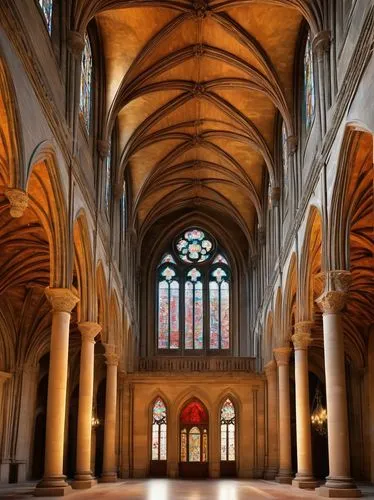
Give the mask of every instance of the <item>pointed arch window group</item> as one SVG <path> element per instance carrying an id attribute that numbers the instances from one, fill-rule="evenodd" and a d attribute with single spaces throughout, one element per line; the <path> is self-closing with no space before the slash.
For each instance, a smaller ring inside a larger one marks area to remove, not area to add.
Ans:
<path id="1" fill-rule="evenodd" d="M 208 462 L 209 452 L 209 417 L 208 412 L 204 405 L 197 399 L 194 399 L 185 405 L 181 412 L 179 418 L 180 424 L 180 462 L 185 463 L 199 462 L 204 463 Z M 220 452 L 221 462 L 236 462 L 236 451 L 237 413 L 234 404 L 228 396 L 220 407 Z M 167 434 L 168 430 L 167 411 L 167 406 L 161 397 L 157 397 L 154 401 L 152 407 L 152 426 L 151 461 L 167 461 Z"/>
<path id="2" fill-rule="evenodd" d="M 220 251 L 214 239 L 205 232 L 197 228 L 193 228 L 185 231 L 177 238 L 169 252 L 164 255 L 159 264 L 157 270 L 157 346 L 159 350 L 165 350 L 200 351 L 204 349 L 219 350 L 228 350 L 230 346 L 231 273 L 227 259 Z"/>

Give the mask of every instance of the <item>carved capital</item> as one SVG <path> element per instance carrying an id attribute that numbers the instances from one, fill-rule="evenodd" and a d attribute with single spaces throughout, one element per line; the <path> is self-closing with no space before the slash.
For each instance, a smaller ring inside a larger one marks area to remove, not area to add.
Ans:
<path id="1" fill-rule="evenodd" d="M 85 44 L 84 37 L 80 32 L 74 31 L 69 31 L 67 38 L 67 41 L 68 47 L 70 51 L 76 58 L 80 58 L 84 48 Z"/>
<path id="2" fill-rule="evenodd" d="M 109 156 L 110 150 L 110 145 L 109 141 L 103 140 L 98 140 L 97 143 L 97 148 L 99 155 L 102 160 L 104 160 Z"/>
<path id="3" fill-rule="evenodd" d="M 281 347 L 273 349 L 273 351 L 276 362 L 278 366 L 285 366 L 289 364 L 289 360 L 292 349 L 288 347 Z"/>
<path id="4" fill-rule="evenodd" d="M 280 196 L 280 188 L 278 187 L 273 187 L 272 186 L 270 194 L 271 204 L 273 207 L 279 206 Z"/>
<path id="5" fill-rule="evenodd" d="M 115 345 L 113 344 L 104 344 L 105 350 L 106 365 L 111 366 L 116 366 L 118 365 L 119 357 L 117 353 L 115 353 Z"/>
<path id="6" fill-rule="evenodd" d="M 92 343 L 95 344 L 95 340 L 94 340 L 96 336 L 101 330 L 102 329 L 101 325 L 95 322 L 82 322 L 78 324 L 78 327 L 81 333 L 82 339 L 82 343 L 84 340 Z"/>
<path id="7" fill-rule="evenodd" d="M 317 304 L 323 313 L 330 314 L 335 314 L 341 312 L 345 305 L 348 298 L 348 294 L 352 279 L 351 273 L 349 271 L 341 270 L 336 270 L 318 274 L 318 279 L 320 279 L 322 283 L 322 289 L 323 291 L 319 298 L 315 299 Z"/>
<path id="8" fill-rule="evenodd" d="M 317 57 L 321 57 L 329 50 L 331 41 L 331 34 L 329 30 L 324 30 L 316 34 L 312 41 L 312 49 L 313 53 L 317 55 Z"/>
<path id="9" fill-rule="evenodd" d="M 264 367 L 264 370 L 267 377 L 269 378 L 271 375 L 276 373 L 277 364 L 276 363 L 274 360 L 270 360 Z"/>
<path id="10" fill-rule="evenodd" d="M 291 339 L 294 345 L 295 350 L 302 349 L 307 349 L 312 342 L 311 331 L 314 325 L 314 323 L 310 321 L 303 321 L 295 324 L 295 332 L 292 336 Z"/>
<path id="11" fill-rule="evenodd" d="M 291 136 L 287 137 L 286 145 L 287 153 L 288 156 L 291 156 L 296 153 L 298 145 L 298 143 L 297 136 Z"/>
<path id="12" fill-rule="evenodd" d="M 70 313 L 75 306 L 80 298 L 69 289 L 61 288 L 50 288 L 48 287 L 45 292 L 47 298 L 51 304 L 53 312 L 65 312 Z"/>
<path id="13" fill-rule="evenodd" d="M 29 202 L 28 194 L 23 190 L 16 188 L 12 188 L 14 189 L 9 189 L 5 191 L 5 195 L 8 199 L 10 204 L 10 215 L 14 218 L 19 218 L 23 216 L 24 212 L 28 206 L 28 200 Z"/>

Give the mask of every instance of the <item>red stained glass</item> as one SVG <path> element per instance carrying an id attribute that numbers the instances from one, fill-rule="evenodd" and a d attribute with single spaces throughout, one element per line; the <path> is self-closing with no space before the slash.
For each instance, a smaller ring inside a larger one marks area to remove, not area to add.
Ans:
<path id="1" fill-rule="evenodd" d="M 180 422 L 186 425 L 189 424 L 200 424 L 208 422 L 208 415 L 206 410 L 202 404 L 198 401 L 194 400 L 189 403 L 182 411 L 180 417 Z"/>

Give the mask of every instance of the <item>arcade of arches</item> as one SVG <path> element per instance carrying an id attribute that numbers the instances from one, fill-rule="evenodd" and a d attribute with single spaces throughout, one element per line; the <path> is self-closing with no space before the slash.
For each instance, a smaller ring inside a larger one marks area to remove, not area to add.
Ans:
<path id="1" fill-rule="evenodd" d="M 36 482 L 35 496 L 63 496 L 75 488 L 101 488 L 95 483 L 154 476 L 263 479 L 314 490 L 320 496 L 360 497 L 359 481 L 374 482 L 374 277 L 373 200 L 374 66 L 373 49 L 374 5 L 371 0 L 39 0 L 0 1 L 0 483 Z"/>

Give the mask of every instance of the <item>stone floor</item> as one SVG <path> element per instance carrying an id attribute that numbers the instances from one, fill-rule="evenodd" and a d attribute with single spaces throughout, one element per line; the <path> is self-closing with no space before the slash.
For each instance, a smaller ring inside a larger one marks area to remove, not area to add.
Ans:
<path id="1" fill-rule="evenodd" d="M 83 500 L 94 499 L 113 500 L 118 499 L 127 500 L 244 500 L 262 498 L 275 499 L 320 498 L 313 491 L 299 490 L 287 485 L 280 485 L 274 482 L 262 480 L 184 480 L 150 479 L 148 480 L 133 480 L 119 481 L 115 484 L 108 485 L 100 484 L 91 490 L 81 491 L 75 491 L 68 497 L 72 500 Z M 0 500 L 27 500 L 33 497 L 34 482 L 18 485 L 0 485 Z M 374 486 L 360 485 L 365 499 L 374 499 Z"/>

